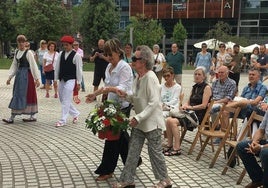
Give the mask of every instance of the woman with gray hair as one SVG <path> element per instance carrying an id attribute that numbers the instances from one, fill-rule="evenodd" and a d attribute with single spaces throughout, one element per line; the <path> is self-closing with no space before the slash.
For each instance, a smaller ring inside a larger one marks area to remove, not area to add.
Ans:
<path id="1" fill-rule="evenodd" d="M 154 59 L 154 63 L 153 70 L 155 73 L 158 79 L 160 84 L 161 84 L 162 79 L 163 75 L 163 69 L 165 65 L 164 65 L 166 62 L 166 60 L 164 56 L 160 51 L 160 48 L 158 44 L 154 44 L 156 45 L 153 45 Z"/>
<path id="2" fill-rule="evenodd" d="M 162 130 L 165 129 L 165 125 L 160 102 L 160 95 L 161 87 L 157 78 L 153 71 L 151 70 L 154 64 L 153 51 L 147 46 L 144 45 L 137 47 L 135 54 L 132 58 L 132 64 L 138 75 L 134 81 L 132 89 L 132 92 L 126 92 L 122 90 L 117 90 L 118 96 L 125 97 L 134 105 L 136 115 L 130 119 L 129 125 L 132 127 L 131 135 L 129 145 L 129 152 L 125 166 L 120 177 L 120 182 L 113 185 L 114 188 L 131 187 L 135 187 L 134 177 L 139 158 L 145 139 L 148 139 L 148 151 L 153 171 L 155 178 L 161 180 L 153 187 L 172 188 L 171 182 L 168 176 L 165 160 L 161 148 L 161 138 Z"/>
<path id="3" fill-rule="evenodd" d="M 195 111 L 196 114 L 200 123 L 201 123 L 206 112 L 207 107 L 212 95 L 212 91 L 210 86 L 206 83 L 206 71 L 205 67 L 200 66 L 195 69 L 194 74 L 194 80 L 195 84 L 194 84 L 191 92 L 190 97 L 187 102 L 183 105 L 182 104 L 181 110 L 191 110 Z M 165 156 L 170 156 L 179 155 L 181 154 L 180 143 L 180 132 L 178 126 L 180 126 L 180 120 L 174 117 L 168 117 L 166 120 L 166 131 L 168 142 L 167 146 L 163 149 L 163 152 Z M 174 140 L 174 146 L 173 143 L 173 138 Z"/>

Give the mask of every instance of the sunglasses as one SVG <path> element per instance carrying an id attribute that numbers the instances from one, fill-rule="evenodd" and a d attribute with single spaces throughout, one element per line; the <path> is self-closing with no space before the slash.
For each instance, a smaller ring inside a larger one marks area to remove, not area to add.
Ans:
<path id="1" fill-rule="evenodd" d="M 171 74 L 164 74 L 163 76 L 164 78 L 167 77 L 171 77 Z"/>
<path id="2" fill-rule="evenodd" d="M 143 58 L 140 58 L 142 57 L 138 58 L 134 56 L 130 59 L 132 59 L 132 62 L 136 62 L 137 60 L 141 60 Z"/>

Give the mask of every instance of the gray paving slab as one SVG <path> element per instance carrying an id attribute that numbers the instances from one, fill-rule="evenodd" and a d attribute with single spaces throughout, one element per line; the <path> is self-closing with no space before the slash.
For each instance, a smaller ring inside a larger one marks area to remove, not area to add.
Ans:
<path id="1" fill-rule="evenodd" d="M 71 188 L 75 187 L 79 188 L 88 187 L 106 188 L 110 187 L 113 182 L 117 181 L 123 168 L 123 164 L 120 160 L 114 173 L 114 177 L 105 182 L 96 182 L 94 171 L 100 162 L 104 143 L 89 131 L 85 129 L 85 125 L 84 121 L 89 112 L 100 99 L 96 102 L 91 104 L 84 104 L 85 95 L 93 90 L 92 84 L 93 72 L 85 72 L 84 75 L 86 86 L 86 92 L 79 93 L 82 101 L 77 107 L 81 113 L 78 125 L 71 124 L 71 116 L 66 127 L 56 128 L 53 126 L 60 116 L 61 109 L 59 100 L 54 98 L 45 98 L 45 90 L 37 89 L 38 96 L 39 112 L 37 116 L 38 121 L 31 123 L 25 123 L 21 120 L 26 116 L 17 116 L 13 125 L 8 125 L 0 122 L 0 188 L 27 187 L 31 188 L 38 187 L 60 187 Z M 236 185 L 236 181 L 242 169 L 243 165 L 241 164 L 233 169 L 228 170 L 226 175 L 220 175 L 226 161 L 222 152 L 213 169 L 209 169 L 210 158 L 213 154 L 210 147 L 205 150 L 206 156 L 202 156 L 200 160 L 196 162 L 195 158 L 200 148 L 198 144 L 192 155 L 187 155 L 190 144 L 186 142 L 182 142 L 182 156 L 165 157 L 169 174 L 175 188 L 200 187 L 242 187 L 249 183 L 250 179 L 246 176 L 241 185 Z M 141 154 L 144 163 L 136 170 L 136 187 L 140 188 L 145 187 L 151 187 L 156 181 L 152 173 L 146 143 Z M 0 70 L 0 119 L 9 117 L 11 111 L 8 108 L 12 93 L 12 85 L 6 86 L 6 82 L 8 70 Z M 184 100 L 188 99 L 193 81 L 192 71 L 185 71 L 183 75 L 183 90 L 185 94 Z M 247 78 L 246 74 L 241 74 L 240 90 L 247 82 Z M 187 132 L 186 139 L 193 140 L 196 132 Z"/>

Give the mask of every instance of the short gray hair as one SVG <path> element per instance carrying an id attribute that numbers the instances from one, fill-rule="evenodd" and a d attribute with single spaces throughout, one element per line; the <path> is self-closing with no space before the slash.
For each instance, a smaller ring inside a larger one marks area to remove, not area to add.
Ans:
<path id="1" fill-rule="evenodd" d="M 153 45 L 153 49 L 160 49 L 159 45 L 158 44 L 154 44 L 156 45 Z"/>
<path id="2" fill-rule="evenodd" d="M 203 66 L 199 66 L 195 68 L 197 69 L 194 70 L 194 73 L 196 73 L 196 71 L 201 70 L 202 73 L 205 78 L 205 82 L 207 79 L 206 68 Z"/>
<path id="3" fill-rule="evenodd" d="M 146 45 L 143 45 L 139 46 L 135 49 L 138 51 L 140 51 L 140 57 L 142 58 L 141 61 L 145 62 L 146 69 L 148 70 L 152 70 L 154 63 L 154 55 L 151 49 Z"/>

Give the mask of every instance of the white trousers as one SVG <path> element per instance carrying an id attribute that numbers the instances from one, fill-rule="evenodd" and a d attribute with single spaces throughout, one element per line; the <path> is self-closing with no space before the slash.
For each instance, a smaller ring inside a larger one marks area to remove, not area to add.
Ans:
<path id="1" fill-rule="evenodd" d="M 59 82 L 59 97 L 61 104 L 62 108 L 61 119 L 58 121 L 61 123 L 66 124 L 67 118 L 69 114 L 74 117 L 78 117 L 80 113 L 74 106 L 72 103 L 73 97 L 73 92 L 75 84 L 76 79 L 72 79 L 65 82 L 63 80 Z"/>

